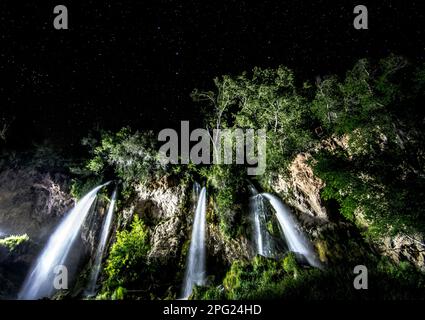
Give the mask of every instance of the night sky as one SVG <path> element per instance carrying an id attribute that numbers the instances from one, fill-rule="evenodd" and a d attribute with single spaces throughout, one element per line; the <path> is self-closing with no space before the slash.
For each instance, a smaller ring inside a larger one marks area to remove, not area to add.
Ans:
<path id="1" fill-rule="evenodd" d="M 9 145 L 27 145 L 47 138 L 63 143 L 76 144 L 93 129 L 118 129 L 129 124 L 135 129 L 158 129 L 179 124 L 180 120 L 199 120 L 202 116 L 188 94 L 195 88 L 212 89 L 214 77 L 224 74 L 237 74 L 254 66 L 275 67 L 281 64 L 292 68 L 299 79 L 313 79 L 318 75 L 345 72 L 357 59 L 365 57 L 383 57 L 391 52 L 422 62 L 425 50 L 424 35 L 424 1 L 284 1 L 168 1 L 84 1 L 84 4 L 73 1 L 32 1 L 28 2 L 1 0 L 0 6 L 0 114 L 14 119 L 11 127 Z M 353 25 L 353 9 L 356 4 L 367 5 L 369 12 L 369 30 L 354 30 Z M 53 25 L 53 7 L 59 4 L 67 5 L 69 13 L 69 30 L 54 30 Z"/>

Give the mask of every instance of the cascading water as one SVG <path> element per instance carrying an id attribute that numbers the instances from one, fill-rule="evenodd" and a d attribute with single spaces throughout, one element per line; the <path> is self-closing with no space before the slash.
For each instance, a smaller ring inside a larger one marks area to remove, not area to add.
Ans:
<path id="1" fill-rule="evenodd" d="M 110 231 L 111 223 L 112 222 L 117 193 L 116 188 L 113 192 L 111 199 L 106 217 L 103 224 L 100 238 L 98 247 L 96 253 L 94 263 L 92 268 L 88 285 L 86 292 L 86 296 L 92 296 L 96 294 L 96 285 L 98 277 L 100 272 L 101 264 L 104 252 Z"/>
<path id="2" fill-rule="evenodd" d="M 31 300 L 46 297 L 51 297 L 56 290 L 54 287 L 55 268 L 65 263 L 72 246 L 96 198 L 98 191 L 103 187 L 109 183 L 98 186 L 85 195 L 67 215 L 59 225 L 49 239 L 47 244 L 38 258 L 35 264 L 32 268 L 24 283 L 18 296 L 18 299 Z"/>
<path id="3" fill-rule="evenodd" d="M 194 207 L 195 211 L 196 210 L 196 206 L 199 198 L 200 190 L 201 192 L 201 187 L 199 183 L 195 182 L 193 185 L 192 195 L 192 199 Z"/>
<path id="4" fill-rule="evenodd" d="M 194 219 L 190 245 L 188 257 L 186 265 L 185 278 L 184 278 L 182 294 L 183 299 L 188 298 L 192 292 L 193 285 L 205 285 L 206 263 L 205 234 L 206 228 L 206 188 L 203 187 L 199 195 L 199 196 Z"/>
<path id="5" fill-rule="evenodd" d="M 250 199 L 250 206 L 251 216 L 253 220 L 253 229 L 254 237 L 257 253 L 260 255 L 268 257 L 272 256 L 272 251 L 271 240 L 269 235 L 266 229 L 266 207 L 264 203 L 264 199 L 262 195 L 258 193 L 255 187 L 251 186 L 250 189 L 252 195 Z"/>
<path id="6" fill-rule="evenodd" d="M 290 251 L 292 251 L 297 254 L 301 255 L 307 260 L 309 264 L 315 267 L 321 268 L 321 264 L 318 260 L 312 247 L 302 232 L 297 226 L 297 224 L 291 213 L 289 208 L 277 197 L 271 194 L 267 193 L 261 194 L 268 200 L 275 210 L 278 220 L 283 232 Z"/>

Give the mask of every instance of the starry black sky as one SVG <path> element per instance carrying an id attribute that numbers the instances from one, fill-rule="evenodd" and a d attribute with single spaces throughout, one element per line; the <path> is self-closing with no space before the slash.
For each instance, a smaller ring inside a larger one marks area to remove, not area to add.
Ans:
<path id="1" fill-rule="evenodd" d="M 195 122 L 202 117 L 198 108 L 191 101 L 189 94 L 194 88 L 212 89 L 212 78 L 224 74 L 237 74 L 254 66 L 273 67 L 283 64 L 294 69 L 299 79 L 312 79 L 316 76 L 331 73 L 342 73 L 358 59 L 363 57 L 380 58 L 392 52 L 422 62 L 425 50 L 424 35 L 424 1 L 341 1 L 303 0 L 255 1 L 159 1 L 86 1 L 79 3 L 72 1 L 33 1 L 29 2 L 2 0 L 0 6 L 0 114 L 14 119 L 11 127 L 9 143 L 26 145 L 47 138 L 74 145 L 91 130 L 100 128 L 114 130 L 129 125 L 136 129 L 158 129 L 179 124 L 180 120 L 188 119 Z M 369 12 L 369 30 L 354 30 L 353 25 L 353 9 L 356 4 L 367 5 Z M 53 7 L 59 4 L 65 4 L 69 11 L 69 30 L 55 30 L 52 23 L 54 18 Z"/>

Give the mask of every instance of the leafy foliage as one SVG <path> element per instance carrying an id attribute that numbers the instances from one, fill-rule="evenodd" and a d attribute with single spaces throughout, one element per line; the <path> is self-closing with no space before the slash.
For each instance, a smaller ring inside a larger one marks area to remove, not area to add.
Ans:
<path id="1" fill-rule="evenodd" d="M 29 241 L 29 238 L 27 234 L 22 234 L 24 235 L 13 235 L 0 240 L 0 246 L 7 248 L 10 251 L 14 251 L 17 247 L 26 242 Z"/>
<path id="2" fill-rule="evenodd" d="M 366 60 L 361 60 L 347 75 L 344 81 L 340 82 L 334 78 L 325 81 L 319 85 L 319 90 L 313 103 L 314 109 L 329 137 L 345 137 L 348 143 L 345 147 L 337 146 L 330 150 L 323 150 L 316 155 L 315 173 L 327 183 L 322 193 L 323 199 L 335 199 L 340 206 L 340 212 L 347 218 L 353 220 L 356 213 L 363 215 L 371 225 L 369 232 L 376 235 L 380 234 L 419 231 L 425 231 L 424 192 L 425 181 L 423 148 L 424 134 L 417 120 L 412 118 L 412 112 L 422 113 L 415 108 L 424 94 L 410 88 L 424 88 L 418 71 L 408 70 L 408 63 L 399 57 L 391 56 L 373 68 Z M 411 87 L 406 88 L 397 80 L 401 78 L 405 82 L 412 82 Z"/>
<path id="3" fill-rule="evenodd" d="M 369 280 L 370 286 L 368 290 L 356 290 L 353 286 L 354 275 L 350 265 L 342 264 L 335 265 L 331 269 L 323 270 L 303 267 L 298 264 L 293 254 L 289 254 L 282 260 L 278 261 L 258 256 L 251 262 L 235 261 L 232 265 L 223 281 L 223 285 L 194 290 L 193 299 L 225 299 L 232 300 L 273 299 L 296 300 L 321 300 L 325 299 L 340 300 L 366 300 L 379 298 L 384 299 L 423 299 L 425 295 L 424 287 L 425 281 L 424 276 L 408 263 L 403 263 L 396 265 L 386 258 L 378 259 L 374 258 L 366 261 L 369 268 Z"/>
<path id="4" fill-rule="evenodd" d="M 192 96 L 195 100 L 207 106 L 211 110 L 206 118 L 206 128 L 224 129 L 222 128 L 263 129 L 267 130 L 267 173 L 282 171 L 292 156 L 311 145 L 313 140 L 311 128 L 312 124 L 311 113 L 305 99 L 296 90 L 293 72 L 285 67 L 281 66 L 276 69 L 268 69 L 254 68 L 251 74 L 245 73 L 236 77 L 225 76 L 215 79 L 216 92 L 202 92 L 195 90 Z"/>
<path id="5" fill-rule="evenodd" d="M 87 168 L 96 175 L 106 174 L 112 169 L 118 177 L 122 179 L 126 184 L 130 184 L 135 181 L 144 181 L 159 177 L 164 170 L 159 161 L 156 145 L 156 141 L 151 132 L 142 134 L 137 132 L 132 134 L 128 128 L 124 128 L 115 134 L 107 133 L 103 133 L 100 141 L 98 145 L 94 147 L 93 157 L 87 164 Z M 82 144 L 93 144 L 93 141 L 85 139 Z"/>
<path id="6" fill-rule="evenodd" d="M 106 291 L 106 296 L 113 298 L 120 299 L 124 297 L 127 288 L 131 288 L 139 282 L 144 273 L 148 271 L 148 265 L 146 261 L 146 256 L 149 250 L 149 241 L 147 228 L 136 214 L 129 230 L 124 230 L 117 233 L 116 240 L 111 249 L 105 270 L 107 277 L 104 283 L 104 291 Z"/>

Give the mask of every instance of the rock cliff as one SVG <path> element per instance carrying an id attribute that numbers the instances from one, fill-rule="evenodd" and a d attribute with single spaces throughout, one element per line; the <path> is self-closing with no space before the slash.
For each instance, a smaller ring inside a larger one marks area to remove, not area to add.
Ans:
<path id="1" fill-rule="evenodd" d="M 270 184 L 271 188 L 279 195 L 292 207 L 293 211 L 303 228 L 309 235 L 311 239 L 315 244 L 320 254 L 324 252 L 323 247 L 336 246 L 329 243 L 334 237 L 328 233 L 341 233 L 352 234 L 355 229 L 360 228 L 360 231 L 368 228 L 369 223 L 365 220 L 360 211 L 356 214 L 354 224 L 339 218 L 335 220 L 321 198 L 320 193 L 325 184 L 314 173 L 309 163 L 312 157 L 309 153 L 304 153 L 296 156 L 288 168 L 288 176 L 278 175 Z M 424 235 L 418 234 L 411 235 L 399 234 L 394 236 L 389 236 L 373 239 L 370 244 L 372 245 L 373 249 L 389 257 L 396 262 L 404 261 L 408 261 L 412 263 L 421 270 L 425 271 L 425 240 Z M 324 148 L 331 150 L 338 147 L 348 150 L 348 141 L 346 137 L 341 139 L 330 139 L 317 148 Z M 322 260 L 326 260 L 329 258 L 322 255 Z"/>
<path id="2" fill-rule="evenodd" d="M 56 173 L 42 172 L 32 168 L 23 168 L 19 169 L 10 169 L 0 172 L 0 226 L 3 232 L 9 234 L 22 234 L 27 233 L 32 241 L 42 243 L 50 233 L 60 217 L 74 205 L 74 201 L 69 194 L 69 186 L 70 182 L 69 178 L 62 174 Z"/>

